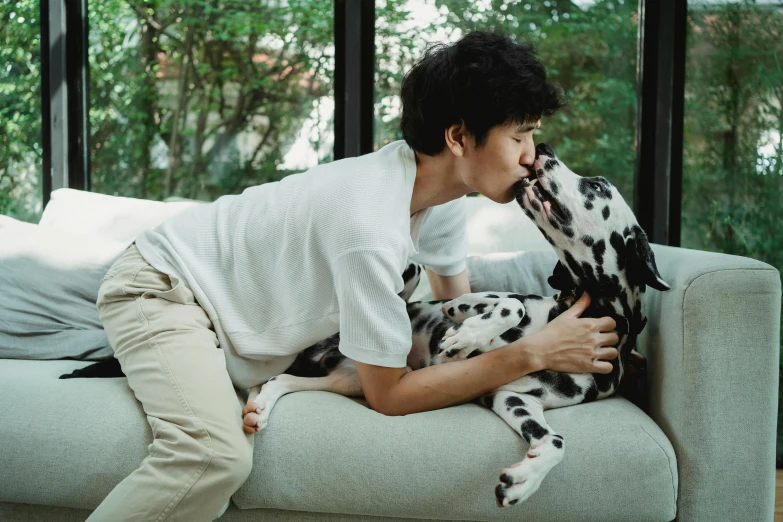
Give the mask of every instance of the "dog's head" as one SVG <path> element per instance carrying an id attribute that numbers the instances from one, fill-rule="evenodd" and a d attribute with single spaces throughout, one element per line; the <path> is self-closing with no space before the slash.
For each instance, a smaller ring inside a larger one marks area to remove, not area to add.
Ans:
<path id="1" fill-rule="evenodd" d="M 632 211 L 614 186 L 604 177 L 583 177 L 574 173 L 559 159 L 548 145 L 541 143 L 536 147 L 535 174 L 515 184 L 516 199 L 528 217 L 534 221 L 544 236 L 555 248 L 562 263 L 555 271 L 550 282 L 556 288 L 575 283 L 593 296 L 597 293 L 608 297 L 621 294 L 625 288 L 644 291 L 646 285 L 661 291 L 671 288 L 660 276 L 646 235 L 639 225 Z M 573 277 L 573 283 L 566 280 Z"/>

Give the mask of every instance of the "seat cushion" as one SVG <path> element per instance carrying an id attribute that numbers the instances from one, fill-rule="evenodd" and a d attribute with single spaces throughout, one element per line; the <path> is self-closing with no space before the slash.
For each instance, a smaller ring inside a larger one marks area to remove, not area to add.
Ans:
<path id="1" fill-rule="evenodd" d="M 495 507 L 493 492 L 501 469 L 521 460 L 528 445 L 492 412 L 474 404 L 400 417 L 387 417 L 370 410 L 359 401 L 324 392 L 299 392 L 282 397 L 275 407 L 267 428 L 256 436 L 253 472 L 233 498 L 239 508 L 262 508 L 361 515 L 462 520 L 672 520 L 676 514 L 677 472 L 673 447 L 652 420 L 625 399 L 617 397 L 585 405 L 546 411 L 548 422 L 565 440 L 565 457 L 527 502 L 505 510 Z M 86 364 L 78 361 L 0 360 L 0 411 L 4 412 L 0 429 L 0 501 L 94 509 L 116 484 L 138 467 L 153 439 L 143 411 L 124 378 L 58 380 L 58 376 Z"/>

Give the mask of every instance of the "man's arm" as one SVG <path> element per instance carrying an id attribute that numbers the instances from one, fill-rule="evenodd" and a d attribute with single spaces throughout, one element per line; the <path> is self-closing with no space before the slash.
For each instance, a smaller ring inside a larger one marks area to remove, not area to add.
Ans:
<path id="1" fill-rule="evenodd" d="M 436 273 L 425 267 L 433 297 L 434 300 L 454 299 L 463 295 L 471 292 L 470 286 L 466 270 L 454 276 L 443 276 Z"/>
<path id="2" fill-rule="evenodd" d="M 434 410 L 467 402 L 525 375 L 542 369 L 539 359 L 527 353 L 527 339 L 523 338 L 514 343 L 468 359 L 423 368 L 416 371 L 410 371 L 406 368 L 388 368 L 354 361 L 365 397 L 372 409 L 386 415 L 394 416 Z"/>

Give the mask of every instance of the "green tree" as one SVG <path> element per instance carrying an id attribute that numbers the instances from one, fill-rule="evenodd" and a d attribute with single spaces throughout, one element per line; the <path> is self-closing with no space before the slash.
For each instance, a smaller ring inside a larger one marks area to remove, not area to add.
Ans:
<path id="1" fill-rule="evenodd" d="M 41 181 L 42 160 L 41 119 L 40 23 L 38 19 L 38 2 L 33 0 L 0 0 L 0 214 L 9 215 L 24 221 L 37 222 L 42 212 Z"/>

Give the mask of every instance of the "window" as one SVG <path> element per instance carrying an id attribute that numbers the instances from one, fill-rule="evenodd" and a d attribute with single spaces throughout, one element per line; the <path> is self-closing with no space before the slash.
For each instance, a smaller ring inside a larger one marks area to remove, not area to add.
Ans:
<path id="1" fill-rule="evenodd" d="M 684 247 L 722 252 L 760 259 L 783 271 L 783 61 L 783 5 L 767 3 L 702 2 L 689 2 L 687 43 L 684 124 L 682 223 L 681 243 Z M 779 423 L 778 462 L 783 461 L 782 429 Z"/>
<path id="2" fill-rule="evenodd" d="M 7 215 L 23 221 L 37 223 L 42 213 L 42 162 L 43 154 L 41 132 L 42 117 L 41 108 L 41 69 L 39 4 L 38 0 L 0 0 L 0 71 L 0 214 Z"/>
<path id="3" fill-rule="evenodd" d="M 516 40 L 533 43 L 547 70 L 548 78 L 564 87 L 570 104 L 553 117 L 545 118 L 535 140 L 548 142 L 572 170 L 583 176 L 605 176 L 616 185 L 628 203 L 632 206 L 635 153 L 638 17 L 638 2 L 629 0 L 589 1 L 532 0 L 528 2 L 460 0 L 446 3 L 432 0 L 411 0 L 396 2 L 377 0 L 376 5 L 376 117 L 374 146 L 376 150 L 389 142 L 402 138 L 399 128 L 400 109 L 399 94 L 402 76 L 422 54 L 428 43 L 436 41 L 454 42 L 472 29 L 490 30 L 498 28 Z"/>
<path id="4" fill-rule="evenodd" d="M 334 55 L 332 2 L 325 0 L 293 0 L 261 3 L 227 0 L 218 7 L 206 0 L 178 1 L 152 4 L 130 0 L 105 0 L 89 3 L 90 131 L 90 165 L 92 188 L 97 192 L 158 200 L 174 197 L 213 200 L 222 195 L 239 193 L 248 186 L 273 181 L 331 159 Z"/>

